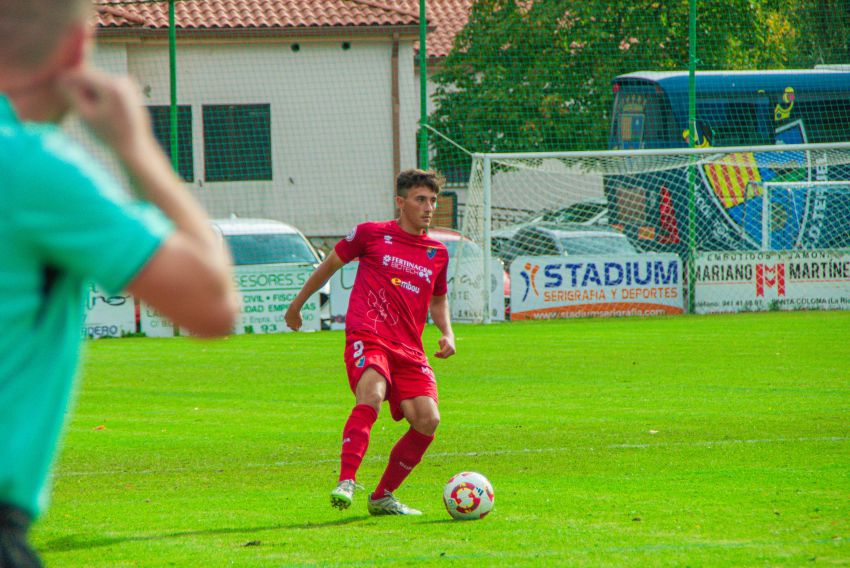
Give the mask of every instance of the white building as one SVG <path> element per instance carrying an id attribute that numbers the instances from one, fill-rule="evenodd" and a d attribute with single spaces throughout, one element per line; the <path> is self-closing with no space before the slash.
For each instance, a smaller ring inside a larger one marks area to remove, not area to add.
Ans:
<path id="1" fill-rule="evenodd" d="M 355 223 L 392 217 L 395 172 L 417 164 L 416 136 L 419 113 L 419 95 L 414 63 L 414 44 L 418 39 L 418 3 L 369 0 L 326 0 L 310 2 L 295 0 L 234 0 L 228 1 L 182 0 L 176 3 L 176 88 L 179 110 L 180 172 L 212 216 L 266 217 L 293 223 L 311 237 L 335 237 L 346 233 Z M 127 72 L 140 83 L 146 104 L 152 108 L 157 135 L 165 144 L 168 139 L 171 90 L 168 42 L 168 2 L 115 4 L 98 4 L 97 65 L 116 72 Z"/>

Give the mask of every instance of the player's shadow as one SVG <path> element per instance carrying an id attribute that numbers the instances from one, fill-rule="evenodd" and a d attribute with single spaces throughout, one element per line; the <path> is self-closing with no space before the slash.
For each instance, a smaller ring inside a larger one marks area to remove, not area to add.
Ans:
<path id="1" fill-rule="evenodd" d="M 272 525 L 256 527 L 238 527 L 188 531 L 176 531 L 167 533 L 141 536 L 125 536 L 90 538 L 72 535 L 54 539 L 37 548 L 43 552 L 62 552 L 103 547 L 130 542 L 140 542 L 173 539 L 195 536 L 237 534 L 245 534 L 247 538 L 253 533 L 269 531 L 290 530 L 310 530 L 350 524 L 370 519 L 368 515 L 355 516 L 326 522 Z M 244 546 L 250 546 L 254 544 L 255 540 L 247 540 Z"/>

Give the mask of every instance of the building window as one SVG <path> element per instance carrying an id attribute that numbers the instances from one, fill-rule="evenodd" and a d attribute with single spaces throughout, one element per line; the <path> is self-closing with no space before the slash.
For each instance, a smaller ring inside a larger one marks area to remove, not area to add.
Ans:
<path id="1" fill-rule="evenodd" d="M 192 110 L 190 105 L 179 105 L 177 111 L 178 172 L 181 178 L 189 182 L 194 181 L 193 147 L 192 130 Z M 170 106 L 151 106 L 147 107 L 150 114 L 154 135 L 168 157 L 171 158 Z"/>
<path id="2" fill-rule="evenodd" d="M 203 108 L 205 166 L 205 178 L 207 182 L 226 181 L 272 180 L 271 145 L 270 104 L 253 104 L 251 105 L 208 105 Z"/>

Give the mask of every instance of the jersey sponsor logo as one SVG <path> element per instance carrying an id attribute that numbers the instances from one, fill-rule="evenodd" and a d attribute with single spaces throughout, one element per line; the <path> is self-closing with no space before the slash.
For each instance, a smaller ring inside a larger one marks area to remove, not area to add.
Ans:
<path id="1" fill-rule="evenodd" d="M 431 269 L 392 255 L 384 255 L 382 259 L 383 266 L 389 267 L 413 275 L 430 283 L 433 270 Z"/>
<path id="2" fill-rule="evenodd" d="M 395 286 L 405 289 L 416 294 L 420 294 L 420 287 L 416 286 L 409 282 L 402 280 L 399 278 L 392 278 L 391 283 Z"/>
<path id="3" fill-rule="evenodd" d="M 355 237 L 357 229 L 356 225 L 355 227 L 352 228 L 350 232 L 346 235 L 345 240 L 349 242 L 353 241 Z"/>

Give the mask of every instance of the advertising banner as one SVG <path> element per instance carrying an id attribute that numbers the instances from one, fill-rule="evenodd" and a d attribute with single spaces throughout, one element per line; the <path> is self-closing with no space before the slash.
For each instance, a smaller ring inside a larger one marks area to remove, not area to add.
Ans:
<path id="1" fill-rule="evenodd" d="M 241 311 L 234 330 L 234 334 L 258 334 L 288 332 L 284 317 L 287 308 L 313 270 L 313 265 L 272 264 L 238 266 L 234 267 L 234 280 L 241 303 Z M 151 307 L 143 303 L 140 307 L 140 329 L 147 337 L 175 337 L 175 328 L 171 322 Z M 317 331 L 321 327 L 319 294 L 317 293 L 308 300 L 302 310 L 303 324 L 302 331 Z M 181 329 L 179 335 L 190 335 L 187 330 Z"/>
<path id="2" fill-rule="evenodd" d="M 82 332 L 83 337 L 93 338 L 110 337 L 119 337 L 123 335 L 136 332 L 134 299 L 129 293 L 109 294 L 94 283 L 89 283 L 88 288 L 84 325 Z"/>
<path id="3" fill-rule="evenodd" d="M 140 305 L 140 330 L 148 337 L 175 337 L 175 332 L 174 324 L 149 305 L 142 303 Z"/>
<path id="4" fill-rule="evenodd" d="M 799 251 L 707 252 L 697 254 L 695 269 L 695 312 L 700 314 L 751 311 L 816 309 L 833 310 L 850 310 L 850 251 L 832 250 L 803 250 Z"/>
<path id="5" fill-rule="evenodd" d="M 286 310 L 314 269 L 312 265 L 272 264 L 238 266 L 234 267 L 234 277 L 242 302 L 241 313 L 235 330 L 236 334 L 252 333 L 258 334 L 286 332 L 291 331 L 286 325 L 284 317 Z M 321 329 L 319 293 L 315 293 L 304 305 L 302 311 L 303 324 L 302 331 L 317 331 Z"/>
<path id="6" fill-rule="evenodd" d="M 511 320 L 589 317 L 647 316 L 684 313 L 682 287 L 682 266 L 677 254 L 635 254 L 614 256 L 525 256 L 516 258 L 511 265 Z"/>
<path id="7" fill-rule="evenodd" d="M 462 261 L 465 266 L 457 267 L 458 262 L 455 258 L 450 259 L 448 267 L 448 297 L 453 321 L 464 322 L 479 322 L 484 319 L 480 307 L 483 294 L 483 272 L 480 255 L 467 261 Z M 491 321 L 505 321 L 504 267 L 500 260 L 496 258 L 490 258 L 490 303 L 489 307 Z"/>
<path id="8" fill-rule="evenodd" d="M 359 262 L 356 261 L 346 264 L 333 275 L 330 281 L 330 328 L 333 330 L 340 330 L 345 329 L 345 317 L 348 307 L 349 298 L 353 287 Z"/>

